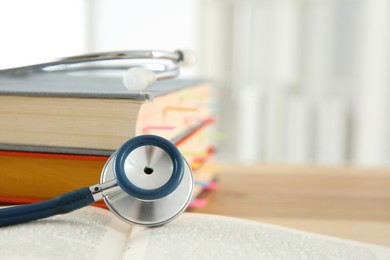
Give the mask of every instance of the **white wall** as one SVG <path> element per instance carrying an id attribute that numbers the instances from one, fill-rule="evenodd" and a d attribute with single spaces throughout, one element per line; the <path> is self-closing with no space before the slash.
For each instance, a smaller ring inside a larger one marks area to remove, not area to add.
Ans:
<path id="1" fill-rule="evenodd" d="M 83 53 L 87 50 L 86 30 L 86 2 L 82 0 L 52 1 L 53 0 L 2 0 L 0 3 L 0 68 L 10 67 L 29 64 L 55 58 Z"/>
<path id="2" fill-rule="evenodd" d="M 232 56 L 231 71 L 226 70 L 226 65 L 215 66 L 212 72 L 224 93 L 224 99 L 220 99 L 222 108 L 221 113 L 221 129 L 229 133 L 226 139 L 221 145 L 223 158 L 276 163 L 351 164 L 367 166 L 390 166 L 390 78 L 389 74 L 390 62 L 390 2 L 386 0 L 247 0 L 225 1 L 210 0 L 204 1 L 204 8 L 211 6 L 216 9 L 225 11 L 225 17 L 218 12 L 217 19 L 222 16 L 226 20 L 234 21 L 229 32 L 222 34 L 224 40 L 230 40 L 233 44 L 221 44 L 219 52 Z M 218 34 L 202 40 L 209 43 L 203 46 L 213 46 L 213 42 L 218 42 Z M 214 24 L 213 16 L 203 23 Z"/>
<path id="3" fill-rule="evenodd" d="M 126 1 L 120 0 L 98 0 L 90 2 L 91 11 L 90 16 L 90 37 L 89 42 L 91 51 L 126 50 L 144 50 L 153 49 L 171 51 L 178 49 L 190 49 L 200 53 L 199 34 L 199 2 L 195 0 L 166 0 L 162 1 L 158 0 L 130 0 Z"/>
<path id="4" fill-rule="evenodd" d="M 356 134 L 355 138 L 356 148 L 354 152 L 354 162 L 366 165 L 390 165 L 390 59 L 390 2 L 386 0 L 370 0 L 363 3 L 361 13 L 363 23 L 361 29 L 364 33 L 361 39 L 361 47 L 359 67 L 359 72 L 358 97 L 356 111 L 357 120 L 356 125 Z"/>

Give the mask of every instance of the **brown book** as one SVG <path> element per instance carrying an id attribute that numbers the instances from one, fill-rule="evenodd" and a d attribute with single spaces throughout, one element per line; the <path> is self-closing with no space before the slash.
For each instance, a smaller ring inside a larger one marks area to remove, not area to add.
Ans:
<path id="1" fill-rule="evenodd" d="M 90 82 L 83 82 L 71 85 L 57 86 L 54 82 L 49 85 L 41 81 L 36 82 L 27 78 L 22 82 L 0 77 L 0 149 L 52 152 L 65 152 L 69 148 L 71 153 L 102 154 L 95 151 L 111 151 L 115 150 L 128 139 L 141 134 L 156 134 L 171 140 L 197 124 L 205 118 L 212 116 L 212 112 L 209 105 L 211 101 L 210 86 L 207 82 L 196 80 L 170 80 L 160 81 L 143 92 L 131 92 L 113 79 Z"/>
<path id="2" fill-rule="evenodd" d="M 0 188 L 0 203 L 7 204 L 21 204 L 34 202 L 49 199 L 67 192 L 99 183 L 102 170 L 109 156 L 103 155 L 69 154 L 0 150 Z M 194 173 L 194 177 L 195 187 L 194 188 L 193 199 L 197 198 L 202 192 L 215 178 L 215 168 L 206 164 L 211 158 L 214 152 L 214 148 L 204 135 L 208 130 L 208 126 L 214 122 L 210 119 L 197 127 L 175 142 L 181 152 L 188 162 Z"/>

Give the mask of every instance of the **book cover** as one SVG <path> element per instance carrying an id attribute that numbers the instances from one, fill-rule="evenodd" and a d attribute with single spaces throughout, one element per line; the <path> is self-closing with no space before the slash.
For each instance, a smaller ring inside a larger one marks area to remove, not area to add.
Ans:
<path id="1" fill-rule="evenodd" d="M 35 73 L 16 76 L 10 76 L 6 74 L 0 74 L 0 95 L 27 96 L 65 97 L 84 98 L 102 98 L 125 99 L 129 99 L 150 100 L 156 97 L 204 83 L 205 81 L 201 79 L 182 79 L 164 80 L 158 81 L 143 91 L 131 91 L 125 87 L 120 76 L 105 76 L 100 74 L 82 75 L 57 72 L 51 72 L 49 73 Z"/>

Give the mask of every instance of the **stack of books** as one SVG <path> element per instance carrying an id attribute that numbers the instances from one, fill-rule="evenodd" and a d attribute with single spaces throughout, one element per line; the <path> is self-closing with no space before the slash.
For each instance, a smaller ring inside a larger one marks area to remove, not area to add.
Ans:
<path id="1" fill-rule="evenodd" d="M 195 179 L 194 206 L 199 205 L 196 200 L 202 191 L 214 185 L 215 169 L 206 165 L 215 150 L 215 146 L 207 138 L 215 121 L 215 115 L 210 106 L 212 96 L 210 83 L 200 80 L 169 80 L 159 81 L 142 92 L 132 92 L 125 88 L 119 79 L 106 77 L 70 75 L 63 76 L 52 73 L 20 76 L 23 78 L 0 77 L 0 203 L 9 203 L 16 204 L 33 202 L 48 199 L 73 190 L 99 183 L 102 169 L 109 156 L 125 142 L 132 137 L 144 134 L 155 134 L 171 140 L 180 150 L 193 169 Z"/>

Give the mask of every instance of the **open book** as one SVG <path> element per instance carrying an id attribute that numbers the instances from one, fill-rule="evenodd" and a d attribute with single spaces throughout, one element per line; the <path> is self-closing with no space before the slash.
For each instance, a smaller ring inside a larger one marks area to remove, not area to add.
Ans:
<path id="1" fill-rule="evenodd" d="M 107 210 L 93 207 L 88 207 L 69 214 L 28 223 L 21 225 L 4 227 L 0 229 L 0 259 L 129 259 L 354 259 L 390 259 L 390 248 L 382 247 L 314 234 L 251 221 L 219 216 L 191 213 L 186 213 L 170 223 L 161 227 L 154 228 L 134 227 L 119 220 Z"/>

